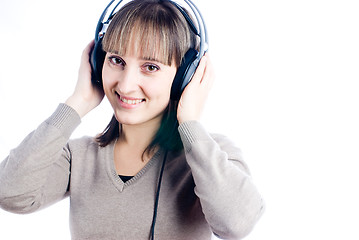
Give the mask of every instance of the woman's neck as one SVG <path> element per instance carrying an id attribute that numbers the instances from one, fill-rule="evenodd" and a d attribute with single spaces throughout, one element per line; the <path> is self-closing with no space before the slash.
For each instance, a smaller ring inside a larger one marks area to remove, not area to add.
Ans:
<path id="1" fill-rule="evenodd" d="M 120 129 L 121 133 L 120 134 L 120 138 L 117 140 L 119 141 L 127 145 L 127 146 L 136 147 L 137 149 L 141 149 L 143 151 L 148 147 L 153 140 L 160 126 L 160 122 L 151 121 L 138 125 L 126 125 L 122 124 L 122 128 Z"/>

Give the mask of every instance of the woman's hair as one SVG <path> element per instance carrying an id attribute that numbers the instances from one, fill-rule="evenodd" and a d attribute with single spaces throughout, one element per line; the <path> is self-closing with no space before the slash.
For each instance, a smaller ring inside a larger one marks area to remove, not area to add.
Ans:
<path id="1" fill-rule="evenodd" d="M 121 55 L 126 55 L 126 53 L 138 55 L 145 59 L 155 59 L 167 65 L 171 65 L 174 63 L 177 68 L 179 67 L 183 57 L 189 48 L 197 48 L 197 39 L 194 33 L 190 29 L 186 19 L 178 9 L 173 4 L 168 1 L 158 0 L 135 0 L 130 2 L 120 9 L 118 13 L 114 16 L 105 34 L 102 45 L 105 52 L 112 52 Z M 177 151 L 183 148 L 181 140 L 178 131 L 177 113 L 178 101 L 170 100 L 169 104 L 164 112 L 161 124 L 159 129 L 151 143 L 147 148 L 144 153 L 154 151 L 157 146 L 161 147 L 167 150 Z M 100 145 L 104 147 L 119 137 L 121 133 L 121 126 L 114 115 L 105 130 L 96 138 Z"/>

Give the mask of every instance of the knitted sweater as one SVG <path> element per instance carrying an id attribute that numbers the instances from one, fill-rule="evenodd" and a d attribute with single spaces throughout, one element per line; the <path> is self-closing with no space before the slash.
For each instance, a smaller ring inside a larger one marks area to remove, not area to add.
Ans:
<path id="1" fill-rule="evenodd" d="M 111 240 L 140 240 L 149 238 L 156 192 L 164 151 L 159 150 L 139 173 L 125 183 L 117 175 L 114 164 L 114 143 L 102 148 L 91 136 L 69 141 L 72 132 L 80 123 L 80 118 L 75 110 L 64 104 L 60 104 L 56 111 L 34 131 L 28 135 L 18 147 L 11 151 L 9 155 L 0 165 L 0 206 L 5 210 L 16 213 L 30 213 L 48 206 L 66 197 L 70 196 L 70 227 L 72 240 L 96 240 L 100 239 Z M 198 121 L 182 123 L 178 128 L 185 150 L 176 154 L 169 152 L 164 170 L 159 200 L 155 234 L 156 239 L 211 239 L 212 232 L 221 238 L 228 239 L 240 239 L 249 233 L 263 212 L 263 203 L 261 197 L 253 183 L 246 165 L 243 161 L 239 150 L 225 136 L 208 134 Z"/>

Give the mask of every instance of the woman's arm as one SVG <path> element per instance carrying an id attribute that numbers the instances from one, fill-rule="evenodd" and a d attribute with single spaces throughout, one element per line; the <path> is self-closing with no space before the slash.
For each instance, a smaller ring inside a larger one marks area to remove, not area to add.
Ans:
<path id="1" fill-rule="evenodd" d="M 65 146 L 72 132 L 81 121 L 76 111 L 64 104 L 60 104 L 52 116 L 45 121 L 34 131 L 27 136 L 18 147 L 12 150 L 9 155 L 0 165 L 0 207 L 8 211 L 18 213 L 29 213 L 44 207 L 65 197 L 69 183 L 70 167 L 70 152 Z"/>
<path id="2" fill-rule="evenodd" d="M 250 176 L 247 166 L 242 159 L 240 150 L 226 137 L 219 135 L 209 135 L 200 123 L 196 121 L 184 122 L 179 126 L 179 130 L 184 146 L 187 161 L 191 169 L 195 184 L 195 193 L 199 197 L 203 211 L 207 221 L 216 235 L 224 239 L 240 239 L 247 235 L 252 229 L 262 214 L 264 209 L 264 204 L 260 195 Z"/>
<path id="3" fill-rule="evenodd" d="M 29 134 L 17 148 L 11 151 L 9 155 L 0 165 L 0 206 L 6 210 L 21 213 L 32 212 L 64 197 L 67 191 L 70 171 L 70 162 L 71 154 L 66 145 L 72 132 L 80 122 L 80 119 L 90 111 L 100 104 L 104 96 L 103 92 L 91 84 L 91 68 L 89 59 L 94 43 L 92 40 L 84 50 L 82 54 L 77 83 L 73 94 L 66 100 L 65 104 L 61 104 L 53 115 L 39 126 L 36 130 Z"/>
<path id="4" fill-rule="evenodd" d="M 199 122 L 200 117 L 208 95 L 214 80 L 214 71 L 209 57 L 205 55 L 202 59 L 194 75 L 192 80 L 185 89 L 180 100 L 178 108 L 177 117 L 180 123 L 179 130 L 184 147 L 187 161 L 191 169 L 195 183 L 195 193 L 199 197 L 203 211 L 207 221 L 212 228 L 213 232 L 221 238 L 228 239 L 241 239 L 249 233 L 263 212 L 263 202 L 261 197 L 252 181 L 249 171 L 241 156 L 240 151 L 233 143 L 223 136 L 210 136 Z"/>

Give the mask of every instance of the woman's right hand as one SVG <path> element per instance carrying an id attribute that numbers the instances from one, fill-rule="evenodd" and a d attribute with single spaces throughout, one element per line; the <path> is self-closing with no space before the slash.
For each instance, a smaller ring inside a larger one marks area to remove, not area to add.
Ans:
<path id="1" fill-rule="evenodd" d="M 80 67 L 79 69 L 78 80 L 74 91 L 72 95 L 67 99 L 65 103 L 77 111 L 81 118 L 89 112 L 100 104 L 104 96 L 104 92 L 100 89 L 92 84 L 91 79 L 91 71 L 92 73 L 90 62 L 90 56 L 94 46 L 94 41 L 91 41 L 84 50 L 82 54 Z"/>

